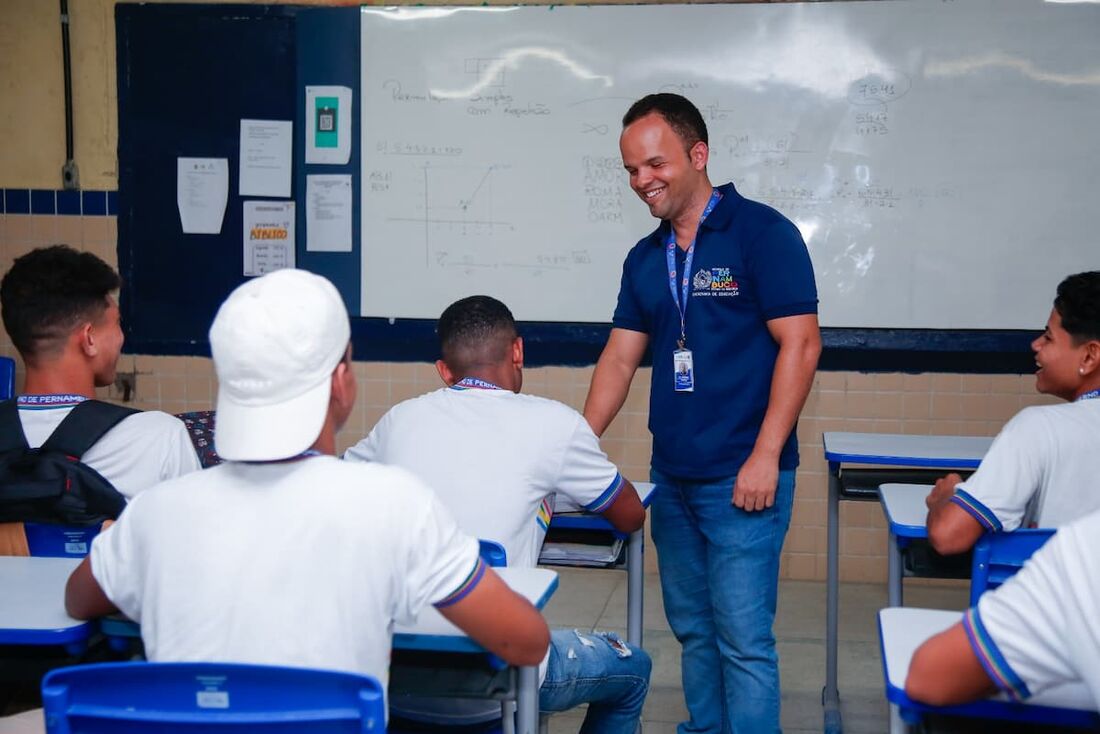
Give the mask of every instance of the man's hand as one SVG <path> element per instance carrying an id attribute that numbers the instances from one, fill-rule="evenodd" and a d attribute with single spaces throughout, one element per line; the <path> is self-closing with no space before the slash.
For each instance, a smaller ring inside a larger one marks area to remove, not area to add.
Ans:
<path id="1" fill-rule="evenodd" d="M 753 452 L 738 471 L 733 490 L 732 503 L 735 507 L 749 512 L 762 510 L 773 506 L 778 482 L 778 458 L 763 457 Z"/>
<path id="2" fill-rule="evenodd" d="M 926 498 L 926 506 L 930 510 L 950 499 L 955 493 L 956 486 L 963 481 L 962 477 L 956 473 L 951 473 L 938 479 L 933 489 Z"/>

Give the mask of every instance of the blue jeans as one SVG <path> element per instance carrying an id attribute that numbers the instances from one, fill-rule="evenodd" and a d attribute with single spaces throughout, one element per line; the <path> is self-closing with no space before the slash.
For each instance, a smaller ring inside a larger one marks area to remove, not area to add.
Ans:
<path id="1" fill-rule="evenodd" d="M 653 470 L 651 476 L 656 488 L 651 508 L 651 531 L 657 551 L 666 617 L 682 649 L 682 682 L 690 720 L 679 725 L 678 734 L 767 734 L 780 731 L 778 661 L 772 628 L 776 605 L 780 553 L 789 523 L 793 499 L 795 471 L 780 471 L 774 507 L 749 513 L 731 505 L 734 477 L 701 481 L 676 479 Z"/>
<path id="2" fill-rule="evenodd" d="M 648 689 L 652 661 L 645 650 L 629 645 L 630 655 L 624 658 L 610 643 L 619 638 L 613 633 L 590 633 L 571 630 L 552 630 L 547 674 L 540 688 L 540 710 L 544 712 L 562 712 L 584 703 L 589 704 L 580 734 L 634 734 Z"/>

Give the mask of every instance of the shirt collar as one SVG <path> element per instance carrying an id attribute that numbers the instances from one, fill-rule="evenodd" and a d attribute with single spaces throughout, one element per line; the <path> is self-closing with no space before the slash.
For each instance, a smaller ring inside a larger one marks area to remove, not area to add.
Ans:
<path id="1" fill-rule="evenodd" d="M 744 199 L 736 190 L 734 184 L 730 182 L 721 186 L 715 187 L 724 195 L 712 211 L 700 225 L 701 230 L 721 230 L 728 227 L 736 209 Z M 663 219 L 658 226 L 647 238 L 647 244 L 663 247 L 671 227 L 671 222 Z"/>

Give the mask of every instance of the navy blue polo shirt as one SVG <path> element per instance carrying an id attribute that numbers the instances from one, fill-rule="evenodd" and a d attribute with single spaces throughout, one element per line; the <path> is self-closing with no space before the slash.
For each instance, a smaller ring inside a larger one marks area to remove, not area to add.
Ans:
<path id="1" fill-rule="evenodd" d="M 687 347 L 693 351 L 695 391 L 688 393 L 674 391 L 673 355 L 680 332 L 680 317 L 669 288 L 665 248 L 671 225 L 667 220 L 633 247 L 626 257 L 613 326 L 648 334 L 653 358 L 649 427 L 653 436 L 653 468 L 673 476 L 694 479 L 714 478 L 736 474 L 753 449 L 767 406 L 778 346 L 765 325 L 771 319 L 817 312 L 817 293 L 809 254 L 798 229 L 787 218 L 768 206 L 743 198 L 730 183 L 718 188 L 724 196 L 698 229 L 686 316 Z M 780 456 L 780 469 L 794 469 L 798 464 L 796 432 L 792 429 Z M 682 277 L 685 252 L 677 247 L 677 284 Z"/>

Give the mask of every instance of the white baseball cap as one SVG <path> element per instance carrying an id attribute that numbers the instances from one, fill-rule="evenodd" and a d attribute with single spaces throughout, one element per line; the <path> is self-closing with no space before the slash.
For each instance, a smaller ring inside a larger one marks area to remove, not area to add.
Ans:
<path id="1" fill-rule="evenodd" d="M 351 336 L 347 309 L 335 287 L 327 279 L 302 270 L 282 269 L 251 280 L 236 288 L 220 307 L 208 334 L 219 384 L 216 413 L 215 448 L 222 458 L 233 461 L 269 461 L 293 457 L 311 447 L 319 437 L 328 409 L 333 371 L 344 356 Z"/>

